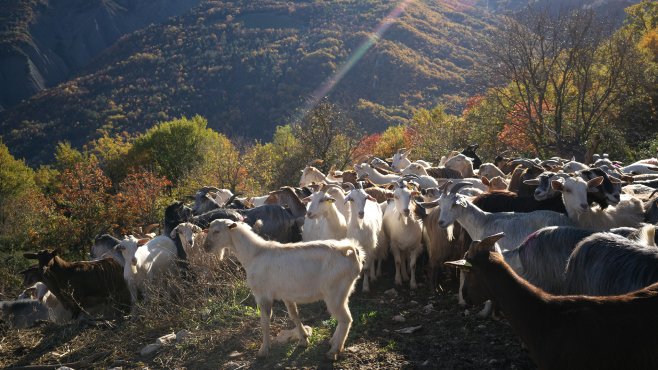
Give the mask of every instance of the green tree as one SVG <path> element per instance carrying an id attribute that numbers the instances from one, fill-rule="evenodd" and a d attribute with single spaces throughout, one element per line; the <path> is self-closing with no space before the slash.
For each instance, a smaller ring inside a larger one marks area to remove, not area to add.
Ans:
<path id="1" fill-rule="evenodd" d="M 414 148 L 415 156 L 438 164 L 442 156 L 446 154 L 450 151 L 459 147 L 463 147 L 466 143 L 466 133 L 461 126 L 461 120 L 456 116 L 446 113 L 444 106 L 440 105 L 430 110 L 424 109 L 417 110 L 412 119 L 412 127 L 414 131 L 414 139 L 415 143 Z"/>
<path id="2" fill-rule="evenodd" d="M 4 143 L 0 140 L 0 250 L 6 252 L 16 249 L 20 249 L 29 244 L 35 234 L 39 232 L 50 210 L 50 204 L 36 185 L 34 179 L 34 171 L 21 160 L 17 160 L 13 157 Z"/>
<path id="3" fill-rule="evenodd" d="M 132 147 L 128 153 L 129 161 L 135 165 L 163 175 L 175 185 L 187 176 L 189 172 L 203 163 L 211 145 L 217 138 L 217 133 L 207 127 L 207 119 L 197 115 L 189 119 L 184 117 L 159 124 L 151 128 L 144 134 L 136 138 Z"/>

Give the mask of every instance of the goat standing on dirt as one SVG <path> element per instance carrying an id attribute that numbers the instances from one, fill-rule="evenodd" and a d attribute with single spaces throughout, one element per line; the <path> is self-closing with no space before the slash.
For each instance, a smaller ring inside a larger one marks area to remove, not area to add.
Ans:
<path id="1" fill-rule="evenodd" d="M 360 275 L 363 265 L 363 251 L 357 242 L 349 239 L 339 240 L 326 240 L 288 244 L 264 240 L 243 223 L 237 223 L 227 220 L 216 220 L 211 223 L 204 245 L 206 251 L 216 253 L 226 248 L 233 252 L 246 271 L 247 282 L 260 308 L 263 343 L 258 353 L 260 357 L 268 355 L 270 347 L 270 320 L 273 300 L 278 299 L 283 300 L 299 334 L 299 346 L 308 346 L 308 334 L 300 319 L 297 308 L 297 303 L 311 303 L 323 299 L 330 313 L 337 321 L 337 327 L 330 341 L 331 348 L 327 355 L 330 359 L 335 359 L 343 349 L 352 321 L 348 305 L 348 297 L 354 289 L 355 281 Z"/>
<path id="2" fill-rule="evenodd" d="M 469 303 L 479 303 L 491 298 L 499 304 L 514 330 L 528 349 L 530 355 L 540 369 L 658 369 L 658 338 L 655 334 L 658 330 L 658 284 L 624 295 L 604 297 L 584 296 L 556 296 L 548 294 L 520 278 L 505 262 L 502 255 L 496 251 L 495 242 L 505 234 L 500 233 L 472 243 L 465 260 L 447 262 L 466 271 L 464 286 L 464 296 Z"/>

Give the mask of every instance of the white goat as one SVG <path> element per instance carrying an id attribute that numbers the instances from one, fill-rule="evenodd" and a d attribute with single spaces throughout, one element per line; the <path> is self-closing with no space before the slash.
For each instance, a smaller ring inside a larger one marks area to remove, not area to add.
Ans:
<path id="1" fill-rule="evenodd" d="M 312 166 L 306 166 L 303 170 L 301 170 L 302 174 L 300 180 L 300 187 L 308 186 L 313 183 L 318 183 L 322 182 L 334 184 L 340 184 L 341 179 L 331 178 L 325 175 L 320 171 L 316 168 Z"/>
<path id="2" fill-rule="evenodd" d="M 343 349 L 352 321 L 348 305 L 348 299 L 361 272 L 363 263 L 363 252 L 356 241 L 347 239 L 338 241 L 326 240 L 303 243 L 287 244 L 264 240 L 243 223 L 237 223 L 227 220 L 214 220 L 210 225 L 204 248 L 208 252 L 216 252 L 226 247 L 233 252 L 246 271 L 247 283 L 256 299 L 261 315 L 260 319 L 263 335 L 263 342 L 258 353 L 259 356 L 267 356 L 270 348 L 270 320 L 273 301 L 277 299 L 283 300 L 299 334 L 299 345 L 304 346 L 308 345 L 308 333 L 300 320 L 296 303 L 310 303 L 323 299 L 330 313 L 337 321 L 337 327 L 330 341 L 331 348 L 327 355 L 334 360 Z"/>
<path id="3" fill-rule="evenodd" d="M 350 206 L 346 204 L 345 200 L 346 196 L 345 192 L 340 186 L 331 184 L 333 185 L 324 185 L 321 190 L 336 200 L 335 205 L 336 207 L 343 216 L 347 222 L 350 218 L 351 212 Z"/>
<path id="4" fill-rule="evenodd" d="M 422 160 L 418 159 L 420 160 L 416 160 L 412 163 L 416 163 L 419 164 L 425 168 L 429 168 L 432 167 L 432 163 Z"/>
<path id="5" fill-rule="evenodd" d="M 466 178 L 462 179 L 458 179 L 460 183 L 469 183 L 468 187 L 477 189 L 483 192 L 487 192 L 489 190 L 488 186 L 484 184 L 479 178 Z M 449 179 L 440 179 L 439 184 L 439 186 L 443 185 L 447 182 L 453 183 L 448 186 L 446 190 L 450 190 L 452 186 L 454 186 L 453 180 Z"/>
<path id="6" fill-rule="evenodd" d="M 408 157 L 412 149 L 405 150 L 403 147 L 396 152 L 391 159 L 392 164 L 391 166 L 395 172 L 399 172 L 403 169 L 407 167 L 411 162 Z"/>
<path id="7" fill-rule="evenodd" d="M 498 176 L 493 177 L 489 180 L 486 176 L 482 176 L 481 180 L 483 184 L 487 186 L 489 192 L 500 191 L 504 191 L 508 189 L 509 183 L 505 181 L 502 177 Z"/>
<path id="8" fill-rule="evenodd" d="M 72 316 L 71 312 L 67 310 L 57 298 L 55 295 L 50 292 L 45 284 L 41 282 L 37 282 L 32 286 L 26 289 L 19 295 L 18 299 L 36 299 L 44 305 L 48 312 L 48 320 L 54 323 L 61 324 L 65 323 L 71 320 Z"/>
<path id="9" fill-rule="evenodd" d="M 351 216 L 349 220 L 347 231 L 347 237 L 351 239 L 357 240 L 365 252 L 365 263 L 363 273 L 363 292 L 369 292 L 369 280 L 376 281 L 375 261 L 381 253 L 377 250 L 388 248 L 383 230 L 383 216 L 379 205 L 373 197 L 369 195 L 362 189 L 352 189 L 347 196 L 344 202 L 348 202 L 351 209 Z M 381 266 L 381 258 L 379 262 Z"/>
<path id="10" fill-rule="evenodd" d="M 579 171 L 584 170 L 590 169 L 590 167 L 583 163 L 578 162 L 573 160 L 570 161 L 565 163 L 562 167 L 562 171 L 566 173 L 574 173 Z"/>
<path id="11" fill-rule="evenodd" d="M 360 178 L 364 175 L 367 175 L 370 180 L 374 183 L 378 185 L 388 184 L 396 181 L 401 177 L 396 174 L 392 174 L 384 175 L 380 173 L 367 163 L 361 164 L 355 164 L 354 168 Z"/>
<path id="12" fill-rule="evenodd" d="M 445 167 L 458 171 L 459 171 L 464 178 L 470 178 L 475 177 L 472 160 L 468 157 L 462 154 L 457 154 L 445 162 Z"/>
<path id="13" fill-rule="evenodd" d="M 186 222 L 178 225 L 173 229 L 170 236 L 173 240 L 178 233 L 181 243 L 187 255 L 187 259 L 194 264 L 202 262 L 205 257 L 200 252 L 200 247 L 204 242 L 206 234 L 202 232 L 202 229 L 198 226 L 188 222 Z"/>
<path id="14" fill-rule="evenodd" d="M 345 218 L 338 210 L 335 204 L 336 199 L 326 194 L 323 190 L 319 190 L 303 200 L 309 202 L 302 232 L 302 239 L 306 241 L 332 239 L 342 239 L 346 237 L 347 231 L 347 226 Z"/>
<path id="15" fill-rule="evenodd" d="M 640 174 L 655 174 L 658 169 L 658 160 L 654 158 L 648 159 L 638 161 L 630 165 L 620 168 L 621 172 L 625 174 L 637 175 Z"/>
<path id="16" fill-rule="evenodd" d="M 406 271 L 408 259 L 411 272 L 410 289 L 416 289 L 417 285 L 415 275 L 415 266 L 417 257 L 422 253 L 422 221 L 418 219 L 414 212 L 416 205 L 411 198 L 420 194 L 419 192 L 410 189 L 403 183 L 396 183 L 396 188 L 393 193 L 394 201 L 389 203 L 385 211 L 383 220 L 385 232 L 389 241 L 391 250 L 394 256 L 396 269 L 395 280 L 395 285 L 402 285 L 401 277 L 406 281 L 409 277 Z"/>
<path id="17" fill-rule="evenodd" d="M 491 179 L 497 176 L 501 176 L 499 177 L 503 178 L 507 177 L 505 175 L 495 164 L 491 163 L 484 163 L 479 167 L 478 174 L 481 178 L 483 176 L 489 179 Z"/>
<path id="18" fill-rule="evenodd" d="M 234 196 L 234 194 L 228 189 L 220 189 L 215 192 L 210 192 L 208 193 L 214 200 L 218 204 L 223 206 L 230 198 Z"/>
<path id="19" fill-rule="evenodd" d="M 551 185 L 554 190 L 561 191 L 564 204 L 569 216 L 577 226 L 594 230 L 608 230 L 612 228 L 625 226 L 636 227 L 644 220 L 644 213 L 643 204 L 638 198 L 624 198 L 615 206 L 610 206 L 603 210 L 598 206 L 590 207 L 587 201 L 587 191 L 593 192 L 598 191 L 597 187 L 603 182 L 603 177 L 600 176 L 588 181 L 583 180 L 581 177 L 574 177 L 562 178 L 552 181 Z"/>
<path id="20" fill-rule="evenodd" d="M 421 189 L 425 189 L 434 187 L 438 186 L 437 180 L 430 176 L 427 172 L 425 167 L 418 163 L 413 163 L 410 164 L 402 171 L 402 175 L 415 175 L 419 177 L 413 180 L 418 184 Z"/>
<path id="21" fill-rule="evenodd" d="M 460 184 L 456 184 L 449 193 L 444 193 L 437 202 L 440 206 L 441 212 L 439 219 L 439 226 L 445 228 L 458 221 L 471 237 L 472 240 L 481 240 L 487 236 L 500 232 L 504 232 L 506 237 L 498 242 L 503 251 L 516 249 L 525 239 L 531 233 L 543 227 L 550 226 L 569 226 L 573 224 L 569 218 L 557 212 L 541 210 L 528 213 L 505 212 L 493 213 L 486 212 L 477 207 L 462 194 L 454 193 Z"/>
<path id="22" fill-rule="evenodd" d="M 140 294 L 144 294 L 146 284 L 155 280 L 159 275 L 168 271 L 175 266 L 174 261 L 177 257 L 177 252 L 176 247 L 172 239 L 167 236 L 161 235 L 153 239 L 138 239 L 131 235 L 124 238 L 115 248 L 117 250 L 121 252 L 126 262 L 124 266 L 124 278 L 130 291 L 134 314 L 135 304 Z"/>
<path id="23" fill-rule="evenodd" d="M 49 291 L 45 284 L 38 282 L 34 285 L 36 293 L 36 298 L 44 304 L 48 310 L 49 320 L 54 323 L 61 324 L 68 322 L 72 319 L 72 313 L 66 309 L 56 296 Z"/>

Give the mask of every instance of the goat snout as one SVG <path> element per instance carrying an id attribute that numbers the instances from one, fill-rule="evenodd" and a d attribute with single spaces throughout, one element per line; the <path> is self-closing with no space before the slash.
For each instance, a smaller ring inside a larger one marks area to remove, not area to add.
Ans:
<path id="1" fill-rule="evenodd" d="M 441 228 L 446 228 L 448 226 L 445 221 L 441 220 L 440 221 L 439 219 L 438 224 Z"/>
<path id="2" fill-rule="evenodd" d="M 307 212 L 306 215 L 306 217 L 310 218 L 308 219 L 313 219 L 314 217 L 313 213 L 311 212 Z"/>
<path id="3" fill-rule="evenodd" d="M 411 211 L 407 208 L 408 209 L 404 209 L 403 211 L 405 215 L 405 216 L 409 216 L 410 212 Z"/>
<path id="4" fill-rule="evenodd" d="M 361 219 L 365 218 L 364 217 L 364 212 L 358 212 L 358 217 Z"/>
<path id="5" fill-rule="evenodd" d="M 580 211 L 585 212 L 589 209 L 589 205 L 585 203 L 581 203 L 583 204 L 580 204 L 579 209 L 580 207 Z"/>

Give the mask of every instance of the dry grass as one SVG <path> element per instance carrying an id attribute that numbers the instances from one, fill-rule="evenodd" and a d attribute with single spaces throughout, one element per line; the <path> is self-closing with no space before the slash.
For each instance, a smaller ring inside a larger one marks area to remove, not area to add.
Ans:
<path id="1" fill-rule="evenodd" d="M 136 320 L 126 319 L 98 325 L 76 322 L 65 325 L 45 324 L 35 328 L 19 330 L 0 329 L 0 367 L 34 364 L 74 363 L 101 353 L 102 358 L 94 359 L 93 368 L 120 366 L 124 368 L 192 369 L 283 368 L 339 368 L 358 369 L 427 367 L 432 368 L 532 368 L 532 364 L 512 334 L 507 324 L 463 315 L 452 292 L 431 294 L 422 286 L 418 292 L 411 292 L 406 288 L 398 288 L 399 297 L 385 297 L 383 292 L 392 287 L 392 273 L 373 285 L 371 294 L 355 293 L 349 301 L 354 323 L 346 344 L 347 349 L 338 362 L 332 363 L 324 359 L 335 324 L 322 302 L 299 306 L 303 322 L 314 329 L 308 348 L 298 348 L 294 343 L 274 345 L 267 359 L 257 359 L 256 354 L 262 338 L 256 305 L 244 282 L 244 273 L 234 259 L 229 258 L 209 269 L 216 261 L 207 261 L 208 266 L 191 268 L 200 281 L 187 283 L 174 276 L 166 278 L 167 291 L 152 287 L 153 298 L 139 306 L 139 316 Z M 184 329 L 192 332 L 188 340 L 165 347 L 150 357 L 141 357 L 137 351 L 163 335 Z M 272 334 L 294 327 L 285 313 L 285 306 L 279 302 L 273 309 Z M 394 330 L 422 324 L 422 330 L 412 334 L 400 334 Z M 403 323 L 393 321 L 392 317 L 401 313 L 407 320 Z M 428 304 L 434 305 L 430 311 L 422 308 Z"/>

